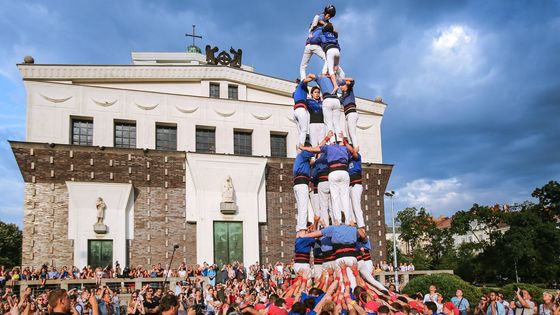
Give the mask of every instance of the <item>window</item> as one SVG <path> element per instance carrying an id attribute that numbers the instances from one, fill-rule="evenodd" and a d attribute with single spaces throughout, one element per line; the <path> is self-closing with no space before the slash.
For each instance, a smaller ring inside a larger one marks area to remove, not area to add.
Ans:
<path id="1" fill-rule="evenodd" d="M 228 85 L 228 99 L 237 100 L 238 98 L 238 86 L 234 85 Z"/>
<path id="2" fill-rule="evenodd" d="M 219 83 L 210 83 L 210 85 L 209 96 L 215 98 L 219 98 L 220 96 L 220 87 Z"/>
<path id="3" fill-rule="evenodd" d="M 114 131 L 114 146 L 122 148 L 136 148 L 136 123 L 120 122 L 115 122 Z"/>
<path id="4" fill-rule="evenodd" d="M 222 222 L 214 221 L 214 262 L 219 265 L 230 263 L 234 261 L 243 261 L 243 226 L 242 222 Z"/>
<path id="5" fill-rule="evenodd" d="M 200 127 L 196 127 L 196 152 L 205 153 L 215 153 L 215 129 Z"/>
<path id="6" fill-rule="evenodd" d="M 72 119 L 72 134 L 71 143 L 74 145 L 85 145 L 89 146 L 93 145 L 93 120 L 89 119 Z"/>
<path id="7" fill-rule="evenodd" d="M 270 135 L 271 155 L 273 157 L 285 157 L 287 156 L 286 143 L 286 135 L 276 134 L 272 134 Z"/>
<path id="8" fill-rule="evenodd" d="M 177 150 L 177 126 L 160 125 L 156 125 L 156 150 Z"/>
<path id="9" fill-rule="evenodd" d="M 252 134 L 251 132 L 243 131 L 234 131 L 234 154 L 245 155 L 252 155 Z"/>

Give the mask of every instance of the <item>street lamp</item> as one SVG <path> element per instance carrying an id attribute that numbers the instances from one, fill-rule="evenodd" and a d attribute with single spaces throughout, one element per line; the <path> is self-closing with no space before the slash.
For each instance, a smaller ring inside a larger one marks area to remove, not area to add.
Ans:
<path id="1" fill-rule="evenodd" d="M 393 242 L 393 250 L 394 268 L 395 286 L 397 291 L 401 291 L 399 290 L 398 275 L 398 269 L 396 243 L 395 219 L 394 210 L 394 203 L 393 199 L 395 192 L 393 191 L 389 191 L 391 192 L 385 192 L 384 195 L 391 198 L 391 208 L 392 220 Z"/>

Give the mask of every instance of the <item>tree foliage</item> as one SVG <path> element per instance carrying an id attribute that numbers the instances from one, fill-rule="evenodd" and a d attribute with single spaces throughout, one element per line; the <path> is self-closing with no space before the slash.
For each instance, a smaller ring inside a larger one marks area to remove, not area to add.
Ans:
<path id="1" fill-rule="evenodd" d="M 426 209 L 407 208 L 398 214 L 397 218 L 401 225 L 401 238 L 410 244 L 411 254 L 402 258 L 412 261 L 418 269 L 452 269 L 464 279 L 471 282 L 504 284 L 519 281 L 552 285 L 560 283 L 560 183 L 552 181 L 542 187 L 535 189 L 532 195 L 539 203 L 527 202 L 503 209 L 475 204 L 467 211 L 459 211 L 455 214 L 450 228 L 439 230 Z M 456 235 L 472 235 L 473 240 L 455 247 L 453 242 Z"/>
<path id="2" fill-rule="evenodd" d="M 13 224 L 8 224 L 0 221 L 0 265 L 3 265 L 9 268 L 20 265 L 21 263 L 22 241 L 22 232 L 17 225 Z"/>

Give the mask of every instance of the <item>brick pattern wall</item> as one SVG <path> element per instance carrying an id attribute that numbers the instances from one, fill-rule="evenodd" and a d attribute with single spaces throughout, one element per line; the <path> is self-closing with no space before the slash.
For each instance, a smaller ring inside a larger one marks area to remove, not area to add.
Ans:
<path id="1" fill-rule="evenodd" d="M 51 147 L 46 144 L 11 142 L 12 148 L 25 182 L 24 199 L 23 264 L 37 266 L 44 263 L 53 263 L 58 266 L 71 266 L 73 261 L 73 243 L 67 236 L 68 193 L 65 181 L 131 183 L 135 191 L 135 215 L 134 240 L 128 240 L 130 266 L 144 265 L 167 261 L 171 256 L 174 244 L 179 245 L 174 262 L 196 263 L 196 224 L 187 223 L 185 217 L 185 152 L 151 150 L 106 148 L 65 145 Z M 269 158 L 266 173 L 267 223 L 260 225 L 260 244 L 261 262 L 290 261 L 293 257 L 296 217 L 296 203 L 293 192 L 292 177 L 293 158 Z M 362 200 L 367 232 L 373 245 L 372 258 L 377 261 L 386 259 L 384 221 L 384 202 L 383 195 L 393 166 L 380 164 L 363 164 L 364 189 Z"/>
<path id="2" fill-rule="evenodd" d="M 196 259 L 196 225 L 186 223 L 185 214 L 185 152 L 145 151 L 138 149 L 123 149 L 62 145 L 49 146 L 45 144 L 12 142 L 12 149 L 25 182 L 24 203 L 23 264 L 37 266 L 44 263 L 53 263 L 58 266 L 66 265 L 71 266 L 73 261 L 73 243 L 67 236 L 68 196 L 65 181 L 131 183 L 135 190 L 135 234 L 133 240 L 128 240 L 130 264 L 134 266 L 167 261 L 171 256 L 174 244 L 179 244 L 174 261 L 183 261 L 194 263 Z"/>
<path id="3" fill-rule="evenodd" d="M 274 263 L 278 261 L 291 261 L 293 254 L 297 210 L 292 181 L 292 159 L 286 159 L 270 158 L 267 167 L 266 177 L 267 215 L 267 223 L 260 226 L 260 245 L 261 261 L 265 263 Z M 386 260 L 386 252 L 384 202 L 383 197 L 393 166 L 381 164 L 363 164 L 363 183 L 362 206 L 366 227 L 366 232 L 369 236 L 372 244 L 371 256 L 374 261 Z"/>

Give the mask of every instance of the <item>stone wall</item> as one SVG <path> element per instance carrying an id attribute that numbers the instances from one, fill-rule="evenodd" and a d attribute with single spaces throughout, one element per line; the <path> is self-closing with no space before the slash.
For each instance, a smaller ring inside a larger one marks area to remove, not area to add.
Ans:
<path id="1" fill-rule="evenodd" d="M 261 224 L 260 230 L 261 246 L 260 250 L 262 262 L 290 261 L 293 257 L 296 218 L 297 212 L 296 202 L 293 191 L 292 174 L 293 159 L 286 159 L 270 158 L 267 166 L 266 179 L 267 185 L 266 189 L 267 197 L 267 224 Z M 386 251 L 384 205 L 384 194 L 392 169 L 391 165 L 364 163 L 363 168 L 363 183 L 362 206 L 366 228 L 366 232 L 370 237 L 372 248 L 371 254 L 374 261 L 386 260 Z"/>
<path id="2" fill-rule="evenodd" d="M 174 244 L 179 245 L 174 262 L 196 263 L 196 224 L 185 222 L 185 152 L 91 147 L 58 144 L 53 146 L 37 143 L 11 142 L 13 151 L 25 182 L 24 202 L 23 265 L 39 266 L 44 263 L 72 266 L 73 262 L 73 241 L 68 239 L 68 193 L 65 181 L 123 183 L 132 183 L 135 195 L 134 239 L 128 240 L 129 262 L 132 266 L 166 262 L 171 256 Z M 295 233 L 296 209 L 292 183 L 292 158 L 269 158 L 266 173 L 267 223 L 260 225 L 260 244 L 261 262 L 291 261 L 293 255 L 293 245 Z M 363 164 L 364 190 L 362 200 L 367 233 L 370 237 L 373 245 L 372 256 L 375 261 L 385 260 L 384 202 L 383 195 L 393 166 L 381 164 Z"/>

